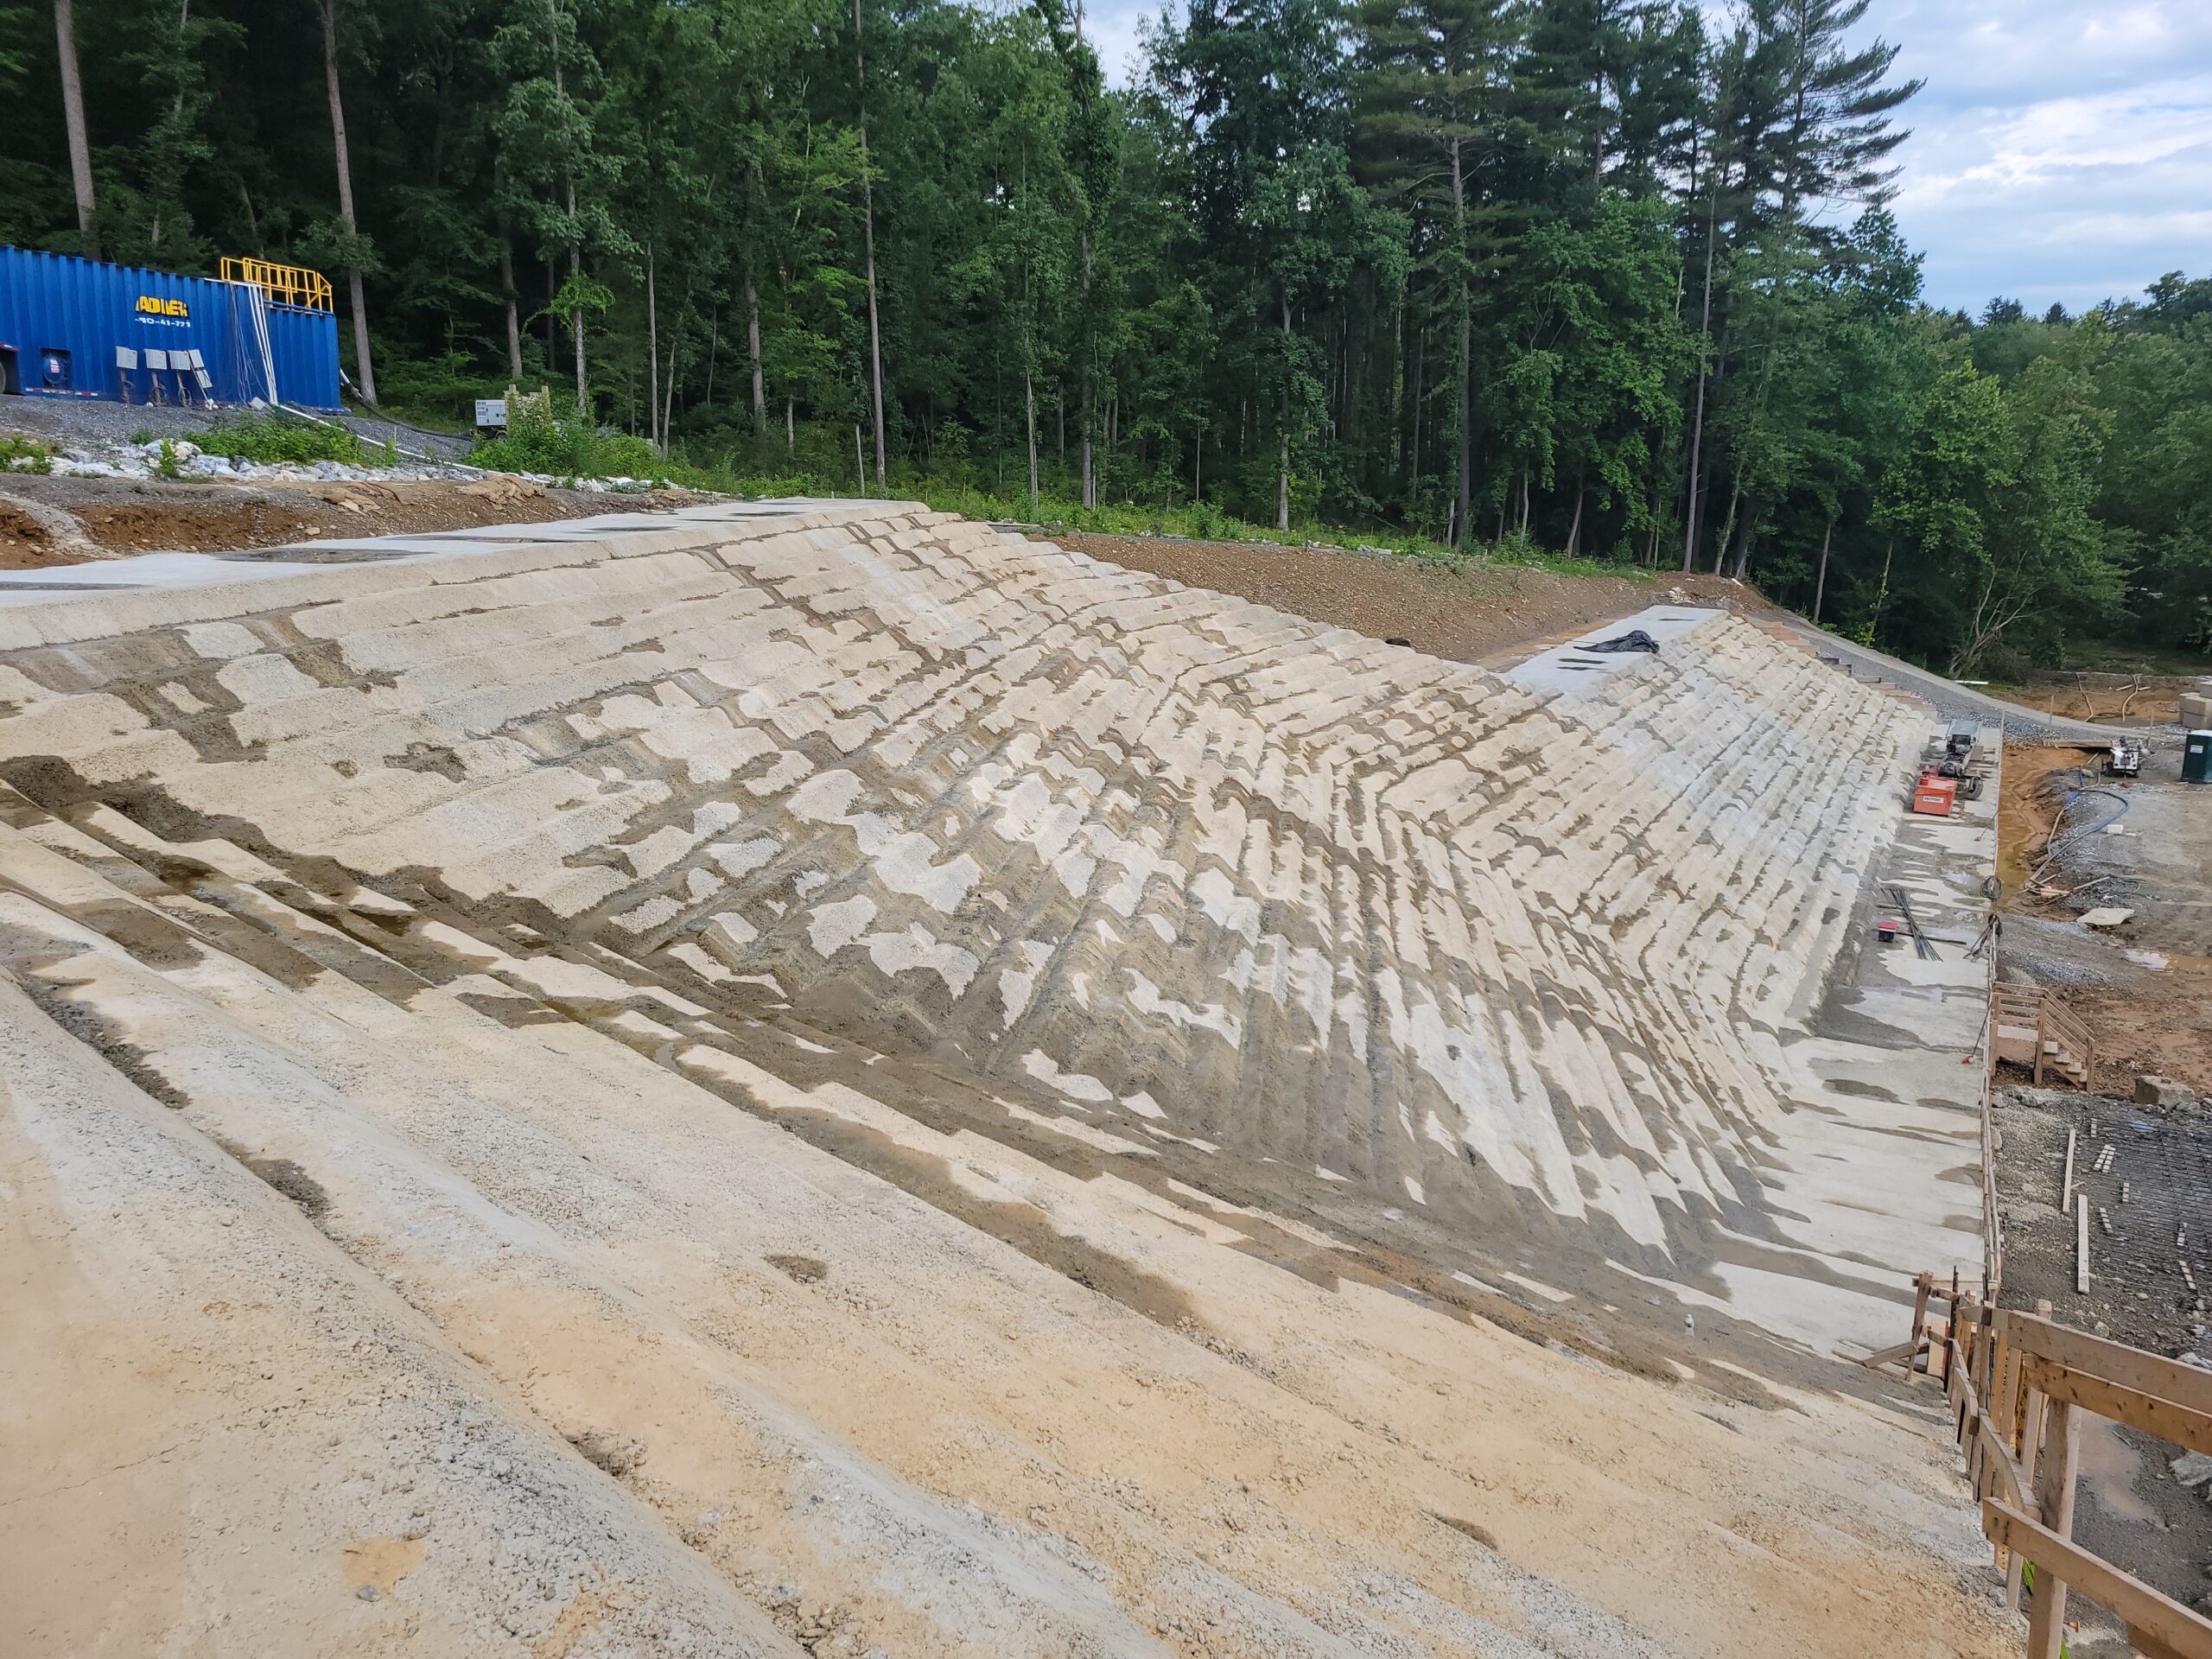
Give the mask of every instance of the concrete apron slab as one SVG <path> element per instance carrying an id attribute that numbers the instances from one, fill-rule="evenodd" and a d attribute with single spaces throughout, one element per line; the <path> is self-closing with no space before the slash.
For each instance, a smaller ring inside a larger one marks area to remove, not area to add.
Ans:
<path id="1" fill-rule="evenodd" d="M 673 524 L 680 531 L 690 527 L 803 518 L 852 505 L 832 499 L 794 498 L 772 501 L 716 502 L 671 511 L 604 513 L 586 518 L 395 536 L 328 538 L 226 554 L 165 551 L 53 568 L 0 571 L 0 609 L 39 605 L 90 590 L 113 591 L 226 588 L 306 572 L 326 564 L 480 556 L 528 544 L 595 545 L 610 541 L 668 543 Z M 881 503 L 887 510 L 912 504 Z"/>
<path id="2" fill-rule="evenodd" d="M 1977 756 L 1992 765 L 1980 799 L 1959 803 L 1951 820 L 1910 813 L 1908 779 L 1899 798 L 1897 832 L 1869 869 L 1823 997 L 1780 1039 L 1787 1096 L 1796 1108 L 1764 1181 L 1782 1232 L 1839 1281 L 1815 1290 L 1782 1274 L 1721 1264 L 1738 1307 L 1763 1324 L 1819 1345 L 1878 1349 L 1904 1338 L 1910 1276 L 1924 1269 L 1978 1284 L 1982 1267 L 1980 1178 L 1981 1037 L 1993 968 L 1991 956 L 1968 957 L 1992 907 L 1983 886 L 1996 867 L 1999 738 L 1990 728 Z M 1878 923 L 1904 918 L 1891 894 L 1902 891 L 1937 957 L 1922 959 L 1908 936 L 1886 947 L 1877 944 Z M 1942 724 L 1930 720 L 1930 744 L 1941 744 Z"/>

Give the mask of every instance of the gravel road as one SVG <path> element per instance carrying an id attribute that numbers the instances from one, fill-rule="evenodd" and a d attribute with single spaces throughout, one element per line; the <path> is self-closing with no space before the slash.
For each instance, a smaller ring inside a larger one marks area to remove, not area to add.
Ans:
<path id="1" fill-rule="evenodd" d="M 1774 618 L 1815 644 L 1821 656 L 1835 659 L 1859 678 L 1895 684 L 1927 702 L 1945 719 L 1972 719 L 2001 725 L 2008 736 L 2021 740 L 2101 744 L 2109 742 L 2119 728 L 2050 715 L 1997 698 L 1936 673 L 1834 635 L 1796 616 L 1782 613 Z"/>

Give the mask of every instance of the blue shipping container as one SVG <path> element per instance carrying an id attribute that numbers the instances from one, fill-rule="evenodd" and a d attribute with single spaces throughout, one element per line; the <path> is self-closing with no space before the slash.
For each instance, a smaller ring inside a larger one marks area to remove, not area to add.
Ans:
<path id="1" fill-rule="evenodd" d="M 275 303 L 257 286 L 161 272 L 0 245 L 0 373 L 5 391 L 31 397 L 87 397 L 134 403 L 246 404 L 254 399 L 334 411 L 340 405 L 336 323 L 332 313 Z M 203 389 L 194 371 L 204 368 L 209 384 Z"/>

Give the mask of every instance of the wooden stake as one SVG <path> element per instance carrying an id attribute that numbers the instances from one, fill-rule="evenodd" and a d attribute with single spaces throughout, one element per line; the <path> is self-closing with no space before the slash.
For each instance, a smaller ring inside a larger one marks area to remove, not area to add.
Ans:
<path id="1" fill-rule="evenodd" d="M 2081 1417 L 2067 1402 L 2047 1399 L 2043 1439 L 2044 1453 L 2037 1474 L 2036 1497 L 2043 1524 L 2062 1538 L 2071 1540 L 2075 1484 L 2079 1464 Z M 2030 1605 L 2029 1659 L 2060 1659 L 2064 1636 L 2067 1588 L 2056 1572 L 2047 1568 L 2037 1573 Z"/>
<path id="2" fill-rule="evenodd" d="M 2076 1131 L 2069 1128 L 2066 1151 L 2062 1192 L 2062 1212 L 2073 1208 L 2073 1184 L 2076 1147 Z"/>
<path id="3" fill-rule="evenodd" d="M 2088 1207 L 2086 1192 L 2078 1197 L 2075 1207 L 2077 1217 L 2077 1247 L 2076 1286 L 2077 1294 L 2086 1294 L 2088 1286 L 2089 1274 L 2089 1249 Z"/>

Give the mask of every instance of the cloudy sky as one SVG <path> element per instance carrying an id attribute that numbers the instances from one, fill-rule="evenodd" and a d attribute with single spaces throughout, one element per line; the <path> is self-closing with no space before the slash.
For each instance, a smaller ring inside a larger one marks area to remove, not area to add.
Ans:
<path id="1" fill-rule="evenodd" d="M 1897 155 L 1904 168 L 1894 207 L 1910 241 L 1926 252 L 1926 293 L 1932 303 L 1977 309 L 1994 294 L 2008 295 L 2039 311 L 2056 300 L 2075 311 L 2106 297 L 2130 297 L 2169 270 L 2212 276 L 2212 0 L 1872 0 L 1863 30 L 1903 44 L 1897 71 L 1928 82 L 1904 113 L 1914 135 Z M 1088 18 L 1110 77 L 1126 81 L 1143 18 L 1158 13 L 1160 0 L 1089 0 Z"/>

